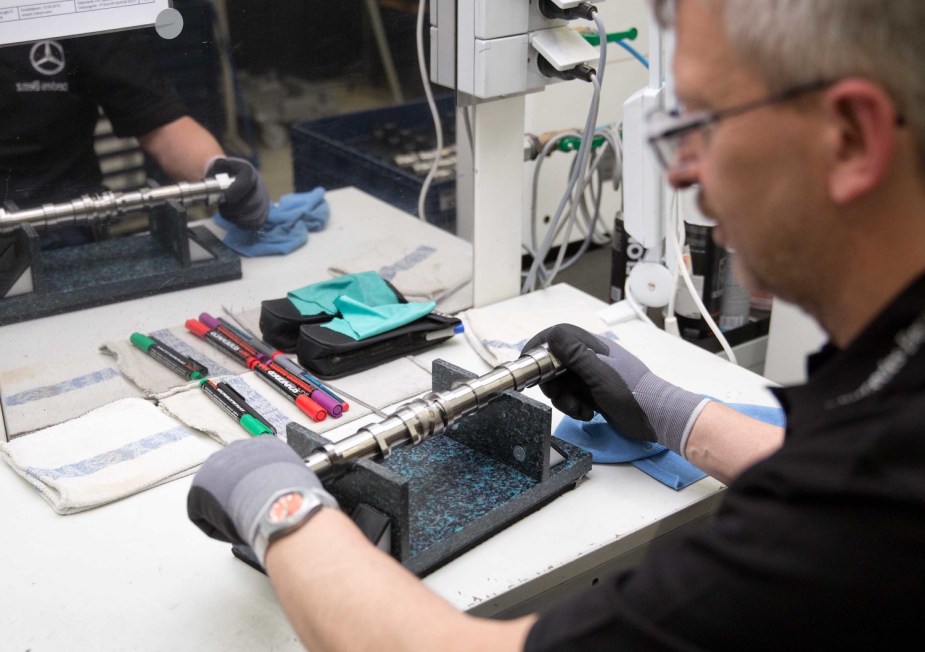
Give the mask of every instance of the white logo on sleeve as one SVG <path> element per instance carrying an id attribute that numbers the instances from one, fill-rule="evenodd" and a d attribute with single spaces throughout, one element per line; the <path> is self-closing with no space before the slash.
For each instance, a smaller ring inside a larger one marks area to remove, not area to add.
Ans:
<path id="1" fill-rule="evenodd" d="M 57 74 L 64 70 L 65 66 L 65 59 L 63 47 L 56 41 L 47 40 L 35 43 L 30 52 L 30 60 L 34 69 L 40 73 L 49 76 Z"/>

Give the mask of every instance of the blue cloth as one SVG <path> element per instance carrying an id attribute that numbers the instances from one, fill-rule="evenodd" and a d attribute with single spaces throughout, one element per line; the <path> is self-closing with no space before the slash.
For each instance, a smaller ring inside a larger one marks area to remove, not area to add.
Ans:
<path id="1" fill-rule="evenodd" d="M 341 316 L 323 324 L 322 327 L 341 333 L 355 340 L 362 340 L 395 329 L 425 316 L 434 310 L 436 306 L 434 301 L 426 302 L 395 303 L 376 306 L 370 306 L 346 296 L 335 298 L 334 302 Z"/>
<path id="2" fill-rule="evenodd" d="M 287 297 L 301 315 L 311 316 L 323 313 L 330 314 L 337 314 L 339 310 L 335 302 L 339 297 L 347 297 L 368 306 L 379 306 L 399 303 L 395 293 L 389 286 L 376 272 L 369 271 L 345 275 L 332 279 L 311 284 L 288 292 Z"/>
<path id="3" fill-rule="evenodd" d="M 678 491 L 708 475 L 679 455 L 659 444 L 626 438 L 615 431 L 598 413 L 591 421 L 585 422 L 566 416 L 555 430 L 555 436 L 592 453 L 592 461 L 596 463 L 630 463 L 660 482 Z M 782 426 L 786 423 L 783 410 L 777 407 L 733 403 L 728 406 L 748 416 L 776 426 Z"/>
<path id="4" fill-rule="evenodd" d="M 281 197 L 279 203 L 271 204 L 267 220 L 261 228 L 255 231 L 242 229 L 217 214 L 213 218 L 217 224 L 227 231 L 223 242 L 230 248 L 242 256 L 250 257 L 287 254 L 307 243 L 308 233 L 322 230 L 327 224 L 330 214 L 330 210 L 325 198 L 325 189 L 320 186 L 311 191 L 287 194 Z"/>

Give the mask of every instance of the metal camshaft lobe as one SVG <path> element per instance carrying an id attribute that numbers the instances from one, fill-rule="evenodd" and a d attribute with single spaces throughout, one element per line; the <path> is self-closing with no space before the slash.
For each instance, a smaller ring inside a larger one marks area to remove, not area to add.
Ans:
<path id="1" fill-rule="evenodd" d="M 551 379 L 564 370 L 557 359 L 543 346 L 522 353 L 520 359 L 500 365 L 483 376 L 467 381 L 448 391 L 428 394 L 401 407 L 391 416 L 381 422 L 360 428 L 356 433 L 339 442 L 326 445 L 306 458 L 306 465 L 322 479 L 332 476 L 347 463 L 368 458 L 384 459 L 389 456 L 393 447 L 408 444 L 417 444 L 429 437 L 443 433 L 459 419 L 477 410 L 510 389 L 521 391 L 526 388 Z"/>
<path id="2" fill-rule="evenodd" d="M 64 225 L 98 221 L 118 217 L 136 210 L 155 206 L 174 200 L 185 206 L 200 203 L 213 203 L 219 201 L 234 181 L 234 177 L 222 173 L 198 182 L 181 182 L 176 184 L 123 192 L 105 192 L 83 196 L 70 201 L 56 204 L 46 204 L 35 208 L 12 211 L 0 209 L 0 232 L 9 231 L 25 223 L 30 223 L 38 230 Z"/>

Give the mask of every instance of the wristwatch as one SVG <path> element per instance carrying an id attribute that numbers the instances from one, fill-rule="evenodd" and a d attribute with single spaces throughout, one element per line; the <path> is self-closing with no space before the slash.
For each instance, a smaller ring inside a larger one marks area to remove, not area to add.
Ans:
<path id="1" fill-rule="evenodd" d="M 297 530 L 303 525 L 322 507 L 338 508 L 338 503 L 330 494 L 322 489 L 302 487 L 282 490 L 274 494 L 263 509 L 257 527 L 253 548 L 262 565 L 264 566 L 266 551 L 270 543 Z"/>

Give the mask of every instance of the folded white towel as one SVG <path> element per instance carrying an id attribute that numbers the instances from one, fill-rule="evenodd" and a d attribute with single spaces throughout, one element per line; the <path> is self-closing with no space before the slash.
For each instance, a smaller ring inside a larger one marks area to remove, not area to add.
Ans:
<path id="1" fill-rule="evenodd" d="M 492 366 L 517 359 L 522 349 L 529 339 L 544 329 L 560 323 L 570 323 L 594 333 L 602 333 L 608 326 L 585 305 L 577 303 L 545 311 L 524 311 L 502 304 L 467 310 L 459 315 L 464 324 L 466 339 L 482 359 Z"/>
<path id="2" fill-rule="evenodd" d="M 100 352 L 116 357 L 116 363 L 121 373 L 143 391 L 144 395 L 151 398 L 161 398 L 196 386 L 196 381 L 187 381 L 181 376 L 133 345 L 127 337 L 123 340 L 111 341 L 100 346 Z M 244 365 L 192 334 L 183 327 L 154 330 L 145 334 L 156 338 L 182 355 L 190 356 L 208 368 L 210 377 L 239 374 L 248 371 Z"/>
<path id="3" fill-rule="evenodd" d="M 405 238 L 400 241 L 393 240 L 394 234 L 384 233 L 382 238 L 373 241 L 377 244 L 358 250 L 352 251 L 349 256 L 330 266 L 330 271 L 336 275 L 374 271 L 394 286 L 410 301 L 437 301 L 461 288 L 471 281 L 472 273 L 472 252 L 470 244 L 446 232 L 431 229 L 423 240 L 416 238 Z"/>
<path id="4" fill-rule="evenodd" d="M 129 397 L 101 407 L 77 419 L 56 425 L 0 445 L 0 457 L 38 490 L 57 513 L 71 514 L 116 501 L 149 488 L 189 474 L 220 446 L 207 437 L 176 422 L 147 400 Z"/>
<path id="5" fill-rule="evenodd" d="M 0 396 L 8 437 L 11 438 L 72 419 L 120 398 L 140 396 L 140 392 L 122 376 L 112 361 L 96 352 L 87 355 L 61 356 L 56 359 L 54 365 L 26 366 L 3 370 L 0 374 Z"/>

